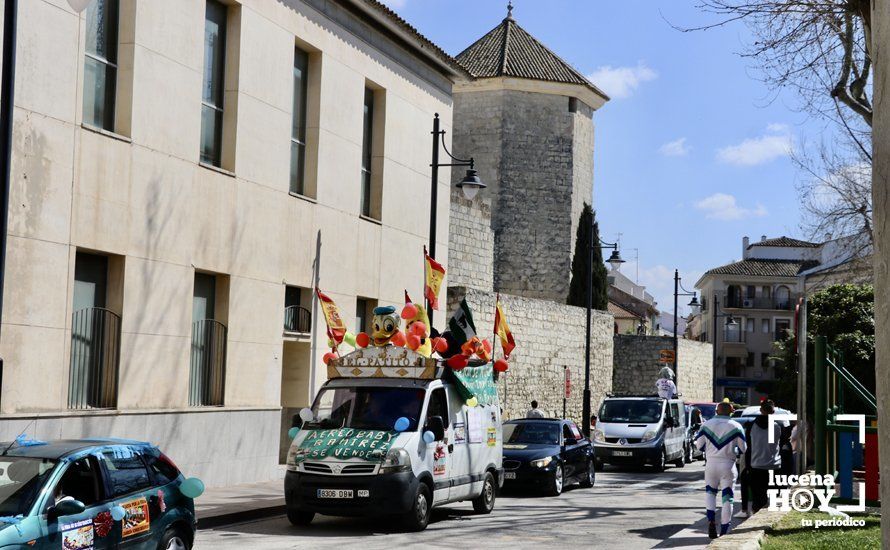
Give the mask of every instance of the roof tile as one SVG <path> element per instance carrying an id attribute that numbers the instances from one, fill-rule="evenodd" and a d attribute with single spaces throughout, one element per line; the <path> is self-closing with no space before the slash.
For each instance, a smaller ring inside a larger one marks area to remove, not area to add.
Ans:
<path id="1" fill-rule="evenodd" d="M 761 259 L 747 259 L 708 270 L 704 275 L 728 275 L 782 277 L 795 277 L 801 272 L 816 266 L 819 262 L 813 261 Z"/>

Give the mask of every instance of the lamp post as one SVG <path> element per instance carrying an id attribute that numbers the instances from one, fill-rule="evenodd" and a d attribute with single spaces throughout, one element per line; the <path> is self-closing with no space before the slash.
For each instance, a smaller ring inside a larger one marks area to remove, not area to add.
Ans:
<path id="1" fill-rule="evenodd" d="M 5 0 L 4 7 L 2 57 L 0 64 L 0 121 L 0 329 L 2 329 L 3 299 L 5 283 L 5 271 L 8 228 L 8 213 L 11 182 L 11 168 L 12 138 L 14 111 L 14 93 L 17 35 L 18 0 Z M 92 0 L 67 0 L 70 7 L 79 14 L 88 7 Z M 3 360 L 0 356 L 0 388 L 2 388 Z"/>
<path id="2" fill-rule="evenodd" d="M 429 255 L 435 259 L 436 252 L 437 197 L 438 193 L 438 167 L 468 167 L 465 176 L 456 186 L 461 189 L 465 198 L 471 200 L 475 197 L 479 190 L 487 187 L 478 176 L 474 166 L 474 158 L 460 159 L 451 154 L 445 145 L 444 136 L 446 131 L 440 129 L 439 113 L 435 113 L 434 117 L 432 134 L 433 138 L 432 145 L 431 178 L 431 200 L 429 242 Z M 454 161 L 450 163 L 439 163 L 439 152 L 440 142 L 443 149 L 450 159 Z M 427 301 L 427 312 L 431 329 L 433 322 L 433 310 L 428 299 Z"/>
<path id="3" fill-rule="evenodd" d="M 582 426 L 585 436 L 590 438 L 591 397 L 590 386 L 590 356 L 591 318 L 593 306 L 592 283 L 595 245 L 601 249 L 612 249 L 613 251 L 608 260 L 613 269 L 617 269 L 625 261 L 621 259 L 617 243 L 607 243 L 601 240 L 596 245 L 591 241 L 594 233 L 594 218 L 591 214 L 591 224 L 590 228 L 591 242 L 587 270 L 587 310 L 585 351 L 585 380 L 583 394 Z"/>
<path id="4" fill-rule="evenodd" d="M 699 307 L 696 292 L 690 292 L 683 288 L 680 282 L 679 272 L 675 268 L 674 285 L 674 299 L 673 322 L 673 349 L 674 353 L 673 364 L 673 368 L 675 376 L 675 383 L 679 388 L 678 363 L 678 296 L 693 296 L 688 306 L 694 309 L 693 311 Z"/>
<path id="5" fill-rule="evenodd" d="M 734 326 L 738 324 L 731 313 L 729 314 L 718 314 L 718 296 L 715 291 L 713 298 L 713 333 L 712 344 L 712 380 L 716 382 L 717 360 L 717 344 L 718 318 L 728 318 L 724 326 Z M 715 401 L 718 399 L 715 395 Z"/>

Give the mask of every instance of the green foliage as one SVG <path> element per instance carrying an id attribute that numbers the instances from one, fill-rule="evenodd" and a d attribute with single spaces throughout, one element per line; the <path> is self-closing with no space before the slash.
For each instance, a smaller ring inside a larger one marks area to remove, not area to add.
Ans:
<path id="1" fill-rule="evenodd" d="M 812 295 L 808 300 L 807 336 L 808 400 L 812 399 L 813 384 L 814 344 L 816 336 L 826 336 L 829 345 L 842 354 L 845 368 L 873 394 L 876 388 L 875 373 L 874 298 L 874 291 L 871 285 L 844 284 L 831 286 Z M 793 335 L 789 334 L 784 340 L 776 343 L 776 351 L 772 358 L 777 359 L 775 383 L 770 397 L 776 401 L 792 405 L 796 403 L 797 361 Z M 847 412 L 867 412 L 859 409 L 859 402 L 848 392 Z"/>
<path id="2" fill-rule="evenodd" d="M 591 206 L 585 203 L 579 222 L 576 234 L 576 242 L 572 265 L 572 276 L 566 304 L 581 307 L 587 307 L 587 286 L 586 281 L 590 256 L 589 251 L 591 243 L 595 243 L 593 258 L 592 289 L 593 309 L 606 310 L 608 306 L 608 288 L 607 271 L 604 265 L 600 243 L 598 224 L 595 220 L 595 212 L 592 211 Z M 591 238 L 591 221 L 593 221 L 593 234 Z"/>
<path id="3" fill-rule="evenodd" d="M 870 548 L 881 548 L 880 515 L 853 515 L 853 519 L 865 521 L 865 527 L 833 527 L 825 526 L 818 528 L 802 525 L 802 519 L 814 523 L 818 520 L 831 520 L 832 516 L 825 513 L 804 513 L 793 511 L 784 515 L 777 525 L 772 527 L 760 547 L 765 550 L 807 549 L 846 550 Z"/>

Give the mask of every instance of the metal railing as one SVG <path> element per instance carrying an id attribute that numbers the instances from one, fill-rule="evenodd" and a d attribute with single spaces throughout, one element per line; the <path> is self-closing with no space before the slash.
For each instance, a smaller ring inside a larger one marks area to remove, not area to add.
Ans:
<path id="1" fill-rule="evenodd" d="M 311 312 L 306 308 L 296 305 L 285 307 L 284 324 L 284 332 L 304 333 L 311 333 Z"/>
<path id="2" fill-rule="evenodd" d="M 68 404 L 69 409 L 114 408 L 116 404 L 119 371 L 121 316 L 105 308 L 85 308 L 72 313 L 72 331 Z"/>
<path id="3" fill-rule="evenodd" d="M 220 322 L 212 319 L 206 319 L 193 323 L 192 332 L 190 367 L 189 400 L 189 406 L 222 406 L 224 398 L 226 353 L 227 349 L 227 327 Z"/>
<path id="4" fill-rule="evenodd" d="M 729 296 L 724 297 L 724 307 L 728 308 L 745 309 L 784 310 L 791 310 L 794 304 L 793 297 L 775 298 L 777 297 L 760 297 L 748 298 Z"/>

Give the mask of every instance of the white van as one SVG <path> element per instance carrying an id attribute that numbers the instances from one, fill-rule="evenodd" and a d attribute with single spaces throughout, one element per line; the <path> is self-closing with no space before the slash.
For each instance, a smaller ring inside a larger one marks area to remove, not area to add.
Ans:
<path id="1" fill-rule="evenodd" d="M 667 463 L 672 462 L 678 467 L 684 467 L 684 449 L 686 434 L 686 417 L 683 399 L 665 399 L 655 396 L 609 396 L 602 402 L 594 435 L 596 457 L 598 462 L 616 465 L 641 465 L 651 464 L 658 471 L 663 471 Z"/>
<path id="2" fill-rule="evenodd" d="M 432 359 L 417 359 L 412 351 L 407 358 L 403 347 L 359 350 L 379 358 L 361 362 L 347 355 L 329 370 L 329 379 L 320 390 L 311 409 L 301 410 L 302 424 L 288 451 L 285 490 L 288 519 L 295 525 L 308 525 L 316 513 L 339 516 L 401 516 L 408 530 L 423 530 L 427 525 L 432 507 L 471 499 L 476 512 L 486 514 L 493 510 L 497 490 L 503 484 L 501 419 L 498 402 L 467 407 L 468 390 L 451 370 Z M 389 364 L 400 360 L 403 368 Z M 407 365 L 426 364 L 421 369 Z M 491 369 L 490 365 L 475 368 Z"/>

